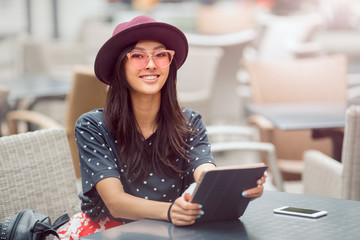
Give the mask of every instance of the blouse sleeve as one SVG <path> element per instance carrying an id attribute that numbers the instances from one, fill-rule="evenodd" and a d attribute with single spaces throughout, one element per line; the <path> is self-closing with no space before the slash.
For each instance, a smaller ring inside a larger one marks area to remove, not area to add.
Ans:
<path id="1" fill-rule="evenodd" d="M 186 115 L 189 120 L 189 126 L 192 132 L 187 140 L 188 146 L 188 155 L 189 157 L 187 171 L 187 178 L 186 185 L 189 185 L 194 182 L 194 178 L 193 174 L 196 168 L 202 164 L 206 163 L 210 163 L 215 164 L 211 151 L 211 146 L 207 135 L 207 131 L 204 123 L 200 114 L 194 111 L 189 110 Z"/>
<path id="2" fill-rule="evenodd" d="M 80 164 L 82 179 L 83 195 L 91 191 L 97 182 L 105 178 L 112 177 L 120 179 L 119 173 L 117 170 L 117 159 L 113 150 L 110 143 L 108 141 L 108 133 L 103 123 L 96 113 L 92 112 L 82 115 L 77 122 L 75 128 L 75 134 L 78 147 Z"/>

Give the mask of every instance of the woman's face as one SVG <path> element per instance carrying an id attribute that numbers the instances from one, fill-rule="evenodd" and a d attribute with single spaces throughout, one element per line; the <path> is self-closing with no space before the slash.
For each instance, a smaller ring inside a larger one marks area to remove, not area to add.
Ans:
<path id="1" fill-rule="evenodd" d="M 151 57 L 149 61 L 145 67 L 141 69 L 136 68 L 129 60 L 126 56 L 125 69 L 125 74 L 128 81 L 134 92 L 138 94 L 150 95 L 159 94 L 167 79 L 169 74 L 169 70 L 170 66 L 164 67 L 166 68 L 161 68 L 156 65 Z M 165 46 L 161 43 L 156 41 L 148 40 L 142 40 L 137 43 L 134 48 L 131 52 L 136 51 L 144 51 L 151 55 L 156 52 L 160 50 L 166 50 Z"/>

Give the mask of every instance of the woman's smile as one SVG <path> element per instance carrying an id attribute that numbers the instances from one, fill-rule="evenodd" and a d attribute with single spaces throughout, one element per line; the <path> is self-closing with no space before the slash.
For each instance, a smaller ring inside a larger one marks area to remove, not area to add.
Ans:
<path id="1" fill-rule="evenodd" d="M 140 77 L 144 82 L 149 83 L 153 83 L 157 81 L 160 75 L 154 74 L 150 74 L 148 75 L 141 75 Z"/>

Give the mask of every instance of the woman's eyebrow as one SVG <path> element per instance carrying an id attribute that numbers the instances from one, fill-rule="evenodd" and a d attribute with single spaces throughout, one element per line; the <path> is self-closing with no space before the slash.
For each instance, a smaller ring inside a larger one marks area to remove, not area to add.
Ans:
<path id="1" fill-rule="evenodd" d="M 156 47 L 152 50 L 165 49 L 166 49 L 166 47 L 161 45 Z M 137 50 L 145 51 L 145 48 L 135 46 L 134 49 Z"/>

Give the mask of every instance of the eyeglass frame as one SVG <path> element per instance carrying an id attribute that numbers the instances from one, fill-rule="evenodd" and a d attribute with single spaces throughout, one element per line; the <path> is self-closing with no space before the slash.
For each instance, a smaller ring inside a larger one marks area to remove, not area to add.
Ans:
<path id="1" fill-rule="evenodd" d="M 172 50 L 162 49 L 163 50 L 151 51 L 147 51 L 137 50 L 128 52 L 126 55 L 129 61 L 130 61 L 131 56 L 135 53 L 145 53 L 146 57 L 147 55 L 147 60 L 143 67 L 139 68 L 138 68 L 134 66 L 136 69 L 143 69 L 149 64 L 150 60 L 150 58 L 157 67 L 161 68 L 165 68 L 171 65 L 175 52 L 176 51 Z M 155 61 L 154 60 L 154 56 L 160 52 L 165 52 L 170 54 L 171 58 L 168 65 L 163 67 L 157 65 Z M 153 54 L 148 54 L 151 53 Z"/>

